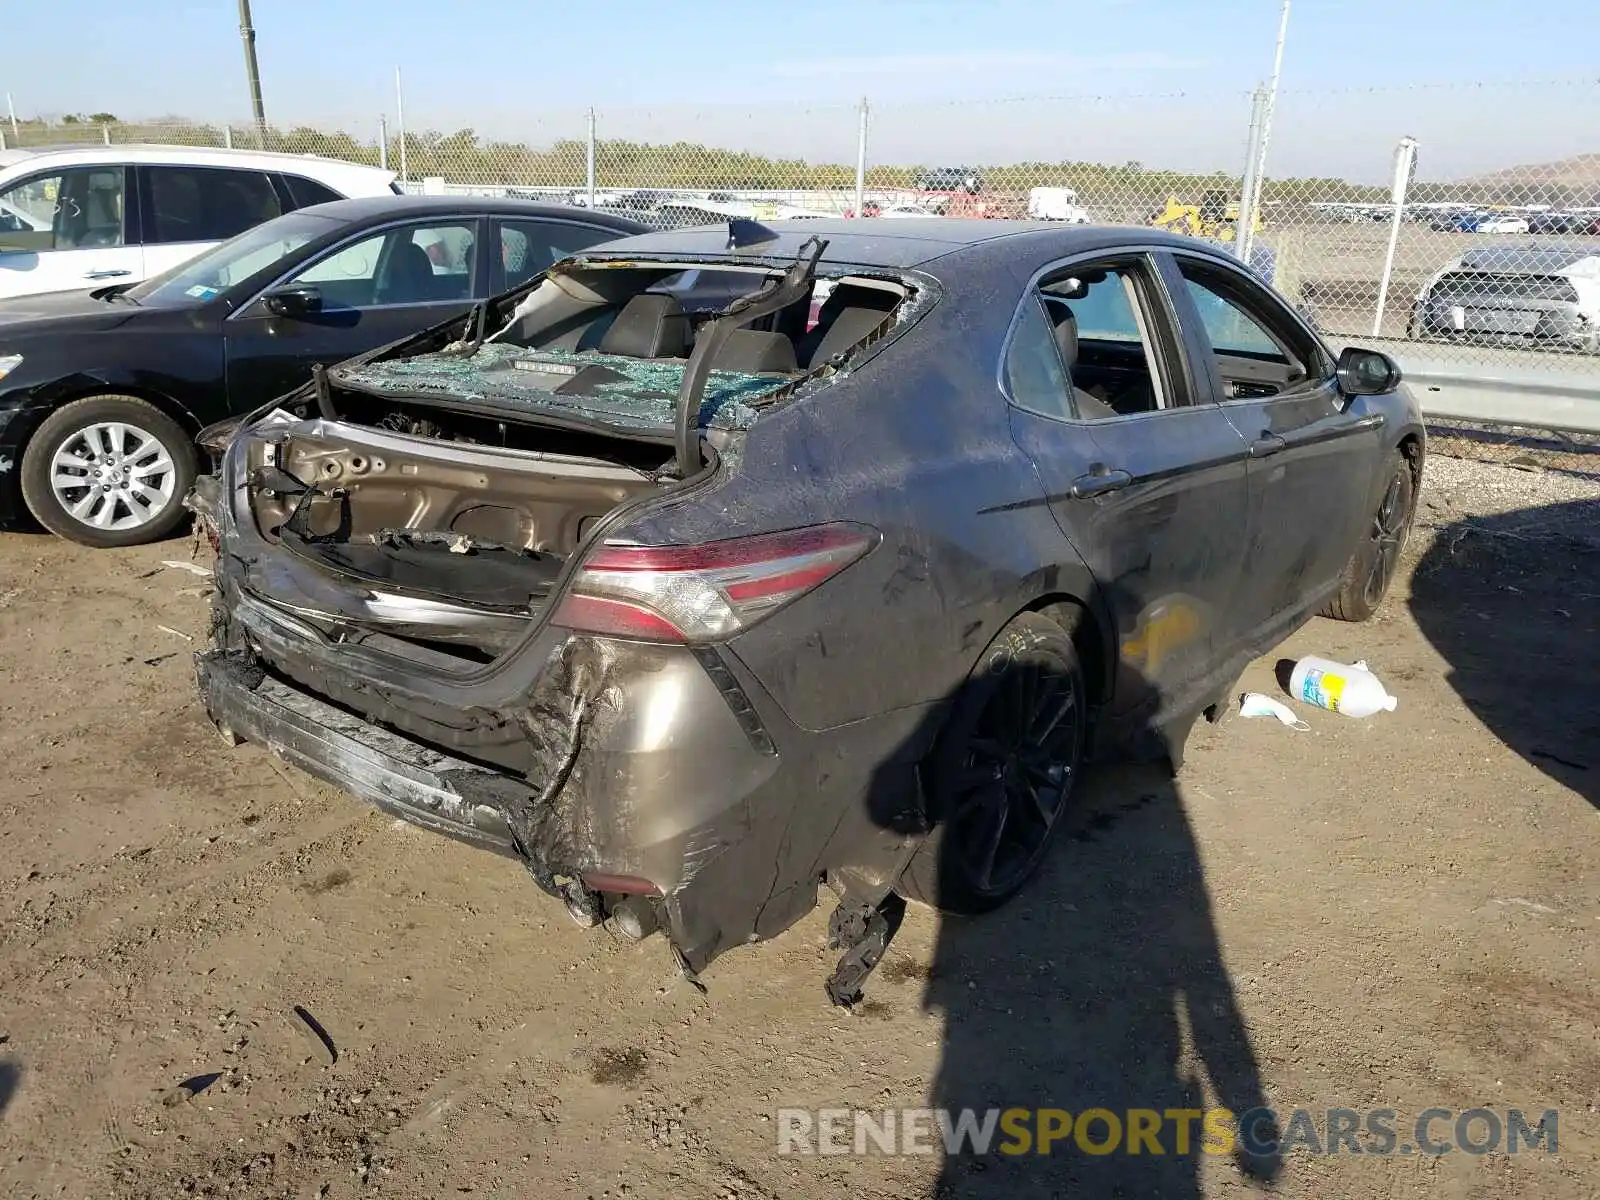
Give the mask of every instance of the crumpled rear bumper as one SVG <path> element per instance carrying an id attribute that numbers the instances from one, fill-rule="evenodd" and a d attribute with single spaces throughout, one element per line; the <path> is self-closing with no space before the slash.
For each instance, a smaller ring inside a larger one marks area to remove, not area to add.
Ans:
<path id="1" fill-rule="evenodd" d="M 385 811 L 428 830 L 512 857 L 519 857 L 504 814 L 508 807 L 532 800 L 533 788 L 499 772 L 450 756 L 370 724 L 312 696 L 273 679 L 240 653 L 215 650 L 196 655 L 197 677 L 205 709 L 225 735 L 262 744 L 305 772 L 368 800 Z"/>

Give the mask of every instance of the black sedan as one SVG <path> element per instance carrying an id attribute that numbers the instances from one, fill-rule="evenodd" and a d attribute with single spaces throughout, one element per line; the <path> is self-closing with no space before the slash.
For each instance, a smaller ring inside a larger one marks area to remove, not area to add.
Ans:
<path id="1" fill-rule="evenodd" d="M 96 547 L 132 545 L 164 537 L 179 523 L 198 462 L 192 438 L 204 425 L 250 409 L 305 382 L 315 363 L 333 363 L 422 330 L 489 297 L 516 289 L 568 253 L 646 228 L 624 216 L 518 201 L 474 198 L 399 196 L 339 201 L 310 207 L 260 225 L 167 273 L 137 285 L 0 301 L 0 524 L 21 517 L 24 506 L 41 524 L 61 536 Z"/>
<path id="2" fill-rule="evenodd" d="M 204 705 L 216 724 L 420 825 L 517 858 L 581 919 L 637 936 L 663 930 L 683 970 L 786 928 L 814 905 L 824 880 L 843 897 L 832 932 L 851 949 L 830 991 L 848 1000 L 880 952 L 899 894 L 960 912 L 986 911 L 1014 896 L 1039 866 L 1089 753 L 1150 752 L 1179 761 L 1192 723 L 1226 708 L 1240 671 L 1316 612 L 1361 621 L 1383 601 L 1413 519 L 1426 442 L 1419 410 L 1391 359 L 1357 347 L 1335 355 L 1294 310 L 1223 249 L 1151 230 L 964 220 L 885 223 L 818 220 L 657 233 L 620 241 L 561 262 L 519 302 L 446 327 L 337 367 L 273 411 L 204 436 L 226 450 L 196 492 L 203 528 L 219 550 L 212 646 L 196 662 Z M 712 308 L 701 299 L 737 279 L 741 293 Z"/>

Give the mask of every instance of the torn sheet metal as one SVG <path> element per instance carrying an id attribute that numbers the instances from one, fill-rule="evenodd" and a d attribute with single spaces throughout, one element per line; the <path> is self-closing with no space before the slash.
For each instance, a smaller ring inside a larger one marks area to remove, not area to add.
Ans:
<path id="1" fill-rule="evenodd" d="M 481 345 L 470 357 L 441 353 L 381 362 L 332 373 L 340 383 L 395 398 L 436 396 L 468 401 L 488 401 L 558 416 L 580 416 L 619 426 L 656 430 L 673 426 L 675 404 L 687 363 L 683 361 L 646 360 L 598 353 L 530 349 L 493 342 Z M 699 417 L 701 427 L 734 430 L 748 429 L 758 414 L 747 402 L 788 385 L 788 377 L 713 370 L 702 398 Z"/>

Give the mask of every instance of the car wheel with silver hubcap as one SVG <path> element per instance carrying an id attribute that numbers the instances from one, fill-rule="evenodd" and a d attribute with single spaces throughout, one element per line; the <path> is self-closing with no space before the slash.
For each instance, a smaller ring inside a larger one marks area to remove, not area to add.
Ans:
<path id="1" fill-rule="evenodd" d="M 72 402 L 50 416 L 30 439 L 22 461 L 23 495 L 33 516 L 54 533 L 89 546 L 112 547 L 139 544 L 164 538 L 183 518 L 182 501 L 195 477 L 196 457 L 191 438 L 171 418 L 144 400 L 123 396 L 100 396 Z"/>

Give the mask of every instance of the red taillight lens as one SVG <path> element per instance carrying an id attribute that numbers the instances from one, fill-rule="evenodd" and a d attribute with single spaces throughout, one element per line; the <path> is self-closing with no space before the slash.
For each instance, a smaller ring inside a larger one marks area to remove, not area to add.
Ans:
<path id="1" fill-rule="evenodd" d="M 659 546 L 602 545 L 587 557 L 551 619 L 554 624 L 578 630 L 649 641 L 701 643 L 731 637 L 829 579 L 865 554 L 878 541 L 877 531 L 858 525 L 830 524 L 770 534 L 691 545 Z"/>

